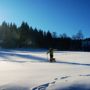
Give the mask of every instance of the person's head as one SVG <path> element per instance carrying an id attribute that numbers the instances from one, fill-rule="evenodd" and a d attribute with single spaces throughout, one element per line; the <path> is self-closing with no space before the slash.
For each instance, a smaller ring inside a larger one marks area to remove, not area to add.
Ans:
<path id="1" fill-rule="evenodd" d="M 53 50 L 53 48 L 49 48 L 49 50 Z"/>

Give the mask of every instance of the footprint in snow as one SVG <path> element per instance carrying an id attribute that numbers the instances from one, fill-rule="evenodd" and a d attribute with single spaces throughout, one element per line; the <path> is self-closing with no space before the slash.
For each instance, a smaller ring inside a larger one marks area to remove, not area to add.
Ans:
<path id="1" fill-rule="evenodd" d="M 55 78 L 54 81 L 53 81 L 49 84 L 55 84 L 58 79 L 59 78 Z"/>
<path id="2" fill-rule="evenodd" d="M 31 90 L 46 90 L 46 89 L 49 85 L 49 83 L 48 83 L 41 85 L 34 88 Z"/>
<path id="3" fill-rule="evenodd" d="M 53 79 L 56 80 L 58 80 L 58 78 Z"/>
<path id="4" fill-rule="evenodd" d="M 61 79 L 65 79 L 71 76 L 65 76 L 60 78 Z"/>
<path id="5" fill-rule="evenodd" d="M 57 82 L 55 81 L 59 79 L 57 78 L 55 78 L 54 81 L 50 82 L 52 83 L 47 83 L 36 87 L 31 90 L 46 90 L 46 89 L 49 85 L 49 84 L 53 85 Z"/>
<path id="6" fill-rule="evenodd" d="M 55 78 L 54 81 L 50 82 L 52 83 L 47 83 L 36 87 L 31 90 L 46 90 L 49 85 L 49 84 L 54 85 L 55 85 L 55 84 L 58 79 L 59 78 Z M 60 78 L 61 79 L 65 79 L 71 76 L 65 76 Z M 66 79 L 66 81 L 67 81 L 67 80 Z"/>
<path id="7" fill-rule="evenodd" d="M 57 82 L 54 81 L 49 84 L 55 84 Z"/>
<path id="8" fill-rule="evenodd" d="M 85 74 L 87 75 L 79 75 L 82 76 L 90 76 L 90 74 Z"/>

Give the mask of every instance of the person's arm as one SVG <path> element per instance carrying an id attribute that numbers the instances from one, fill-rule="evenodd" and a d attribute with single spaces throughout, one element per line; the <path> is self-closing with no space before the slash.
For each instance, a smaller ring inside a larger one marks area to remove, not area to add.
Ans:
<path id="1" fill-rule="evenodd" d="M 48 49 L 47 54 L 50 52 Z"/>

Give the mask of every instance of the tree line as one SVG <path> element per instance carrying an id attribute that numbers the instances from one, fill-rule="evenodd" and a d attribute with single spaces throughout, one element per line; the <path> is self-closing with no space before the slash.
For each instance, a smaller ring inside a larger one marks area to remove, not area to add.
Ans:
<path id="1" fill-rule="evenodd" d="M 22 22 L 22 23 L 18 28 L 16 24 L 10 23 L 10 24 L 5 22 L 5 20 L 0 26 L 0 47 L 3 48 L 50 48 L 50 47 L 62 50 L 83 50 L 82 43 L 82 42 L 86 40 L 83 38 L 83 34 L 82 31 L 78 31 L 76 34 L 71 37 L 67 36 L 68 35 L 64 33 L 59 35 L 58 37 L 56 32 L 51 33 L 50 31 L 44 31 L 40 29 L 39 31 L 37 28 L 33 28 L 30 26 L 29 26 L 27 22 Z"/>

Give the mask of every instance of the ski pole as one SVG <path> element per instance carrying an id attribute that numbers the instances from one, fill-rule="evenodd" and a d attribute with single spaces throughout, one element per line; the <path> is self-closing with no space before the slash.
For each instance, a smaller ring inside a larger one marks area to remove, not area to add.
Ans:
<path id="1" fill-rule="evenodd" d="M 47 61 L 48 59 L 48 53 L 47 55 Z"/>

